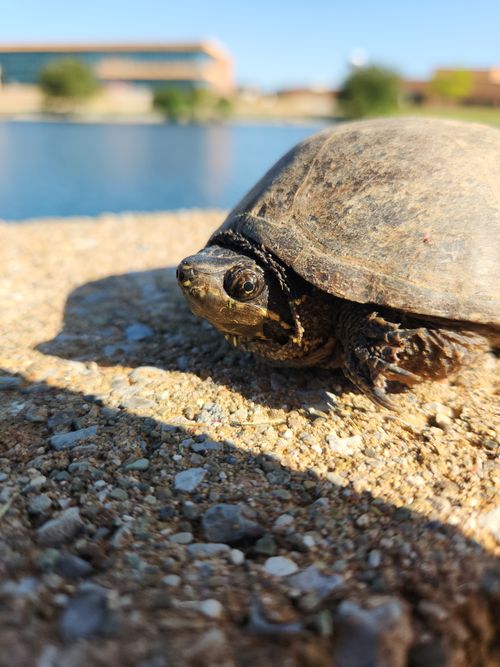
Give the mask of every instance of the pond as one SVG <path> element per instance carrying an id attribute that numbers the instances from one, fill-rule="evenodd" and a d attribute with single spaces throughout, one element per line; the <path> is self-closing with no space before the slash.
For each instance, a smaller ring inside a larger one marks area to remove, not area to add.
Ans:
<path id="1" fill-rule="evenodd" d="M 321 129 L 321 124 L 268 124 L 228 123 L 200 125 L 154 124 L 96 124 L 46 121 L 42 122 L 0 122 L 0 219 L 11 221 L 46 216 L 95 215 L 108 212 L 170 210 L 195 207 L 206 208 L 231 208 L 283 153 L 303 138 Z"/>

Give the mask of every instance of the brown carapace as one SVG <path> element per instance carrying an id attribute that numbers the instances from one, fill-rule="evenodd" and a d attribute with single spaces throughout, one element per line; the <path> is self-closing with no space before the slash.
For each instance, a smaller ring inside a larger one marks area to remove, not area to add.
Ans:
<path id="1" fill-rule="evenodd" d="M 201 252 L 182 261 L 178 268 L 178 281 L 194 313 L 207 319 L 234 343 L 273 361 L 298 366 L 341 367 L 348 378 L 378 404 L 393 407 L 387 392 L 389 382 L 411 385 L 419 381 L 445 377 L 471 361 L 478 352 L 500 344 L 500 131 L 485 126 L 432 119 L 403 118 L 374 120 L 345 124 L 322 132 L 300 143 L 282 158 L 238 204 Z"/>

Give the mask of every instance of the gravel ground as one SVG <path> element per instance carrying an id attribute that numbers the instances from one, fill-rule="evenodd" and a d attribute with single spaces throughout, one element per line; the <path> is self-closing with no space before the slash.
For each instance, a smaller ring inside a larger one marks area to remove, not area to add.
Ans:
<path id="1" fill-rule="evenodd" d="M 224 339 L 190 314 L 175 284 L 175 266 L 182 257 L 200 248 L 224 213 L 191 211 L 174 214 L 131 215 L 0 225 L 0 373 L 0 665 L 50 667 L 304 666 L 309 667 L 472 667 L 500 665 L 500 552 L 498 359 L 490 354 L 452 381 L 425 385 L 396 396 L 397 414 L 374 406 L 336 372 L 274 369 L 228 346 Z"/>

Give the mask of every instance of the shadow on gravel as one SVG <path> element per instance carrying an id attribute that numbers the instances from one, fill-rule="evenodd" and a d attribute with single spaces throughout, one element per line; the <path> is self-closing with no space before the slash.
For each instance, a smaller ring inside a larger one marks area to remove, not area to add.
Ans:
<path id="1" fill-rule="evenodd" d="M 325 397 L 324 390 L 357 391 L 344 377 L 341 371 L 300 369 L 273 367 L 250 354 L 235 349 L 207 322 L 192 315 L 176 283 L 175 268 L 170 268 L 123 274 L 84 284 L 69 295 L 65 308 L 63 328 L 55 338 L 36 346 L 42 353 L 80 361 L 94 361 L 103 366 L 152 366 L 168 370 L 177 370 L 191 372 L 204 379 L 210 376 L 214 381 L 270 407 L 285 406 L 291 408 L 317 404 L 324 408 Z M 293 386 L 293 394 L 287 390 Z"/>
<path id="2" fill-rule="evenodd" d="M 500 575 L 493 573 L 494 559 L 456 529 L 363 493 L 325 481 L 312 472 L 297 473 L 268 456 L 251 456 L 232 442 L 213 442 L 198 426 L 183 428 L 107 407 L 99 399 L 21 378 L 5 381 L 1 392 L 0 497 L 0 665 L 33 665 L 37 656 L 46 656 L 36 665 L 101 665 L 141 667 L 204 665 L 253 667 L 257 665 L 326 666 L 382 665 L 420 667 L 452 665 L 474 667 L 496 664 L 490 652 L 500 631 Z M 206 511 L 221 503 L 239 507 L 243 518 L 259 528 L 233 538 L 214 540 L 235 546 L 246 555 L 244 564 L 231 563 L 228 549 L 222 547 L 218 558 L 207 559 L 168 537 L 173 534 L 191 532 L 195 543 L 209 543 Z M 113 277 L 102 283 L 85 287 L 71 298 L 67 316 L 74 326 L 88 317 L 88 300 L 105 292 L 111 299 L 103 309 L 103 329 L 116 317 Z M 289 556 L 301 570 L 314 565 L 325 576 L 310 582 L 266 576 L 261 567 L 270 553 Z M 69 507 L 78 507 L 82 523 L 40 546 L 40 527 Z M 175 489 L 176 474 L 193 467 L 203 468 L 205 477 L 191 493 Z M 73 581 L 58 563 L 61 554 L 77 556 L 90 565 L 89 572 Z M 98 583 L 98 611 L 74 603 L 86 594 L 82 579 Z M 222 603 L 222 619 L 196 612 L 198 601 L 215 598 Z M 57 451 L 53 435 L 90 429 L 86 436 Z M 276 531 L 275 520 L 282 515 L 293 516 L 293 524 Z M 168 587 L 162 580 L 167 575 L 180 576 L 181 586 Z M 147 284 L 134 276 L 119 278 L 130 287 Z M 129 325 L 126 306 L 136 302 L 123 297 L 123 325 Z M 44 509 L 32 510 L 42 492 L 48 499 Z M 148 285 L 165 273 L 146 273 Z M 139 469 L 126 467 L 139 459 L 148 461 Z M 139 311 L 135 321 L 154 322 Z M 99 637 L 106 627 L 112 636 Z M 371 608 L 363 613 L 358 602 Z M 310 534 L 314 547 L 303 537 Z M 87 635 L 91 641 L 76 642 Z"/>

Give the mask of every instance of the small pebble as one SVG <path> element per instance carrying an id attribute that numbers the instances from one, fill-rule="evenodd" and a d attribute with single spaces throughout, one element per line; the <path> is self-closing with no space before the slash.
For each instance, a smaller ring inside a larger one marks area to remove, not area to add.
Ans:
<path id="1" fill-rule="evenodd" d="M 180 532 L 170 536 L 169 541 L 180 544 L 186 545 L 191 543 L 193 539 L 193 534 L 189 532 Z"/>
<path id="2" fill-rule="evenodd" d="M 140 341 L 153 335 L 153 330 L 148 326 L 144 324 L 140 323 L 133 323 L 127 327 L 125 332 L 127 340 L 132 341 Z"/>
<path id="3" fill-rule="evenodd" d="M 55 450 L 60 451 L 74 447 L 78 443 L 96 435 L 98 429 L 97 425 L 96 425 L 66 433 L 56 434 L 49 439 L 49 443 Z"/>
<path id="4" fill-rule="evenodd" d="M 312 565 L 290 576 L 285 580 L 288 585 L 303 592 L 316 592 L 320 597 L 324 597 L 334 590 L 340 588 L 345 580 L 340 575 L 336 574 L 328 576 L 322 573 L 315 565 Z"/>
<path id="5" fill-rule="evenodd" d="M 200 612 L 209 618 L 217 619 L 222 616 L 223 609 L 222 605 L 218 600 L 212 599 L 208 599 L 203 601 L 199 604 L 199 608 Z"/>
<path id="6" fill-rule="evenodd" d="M 378 568 L 380 566 L 382 558 L 382 555 L 380 551 L 375 549 L 369 552 L 368 557 L 368 563 L 370 567 Z"/>
<path id="7" fill-rule="evenodd" d="M 283 530 L 293 525 L 295 520 L 293 516 L 289 514 L 280 515 L 274 522 L 273 528 L 277 531 Z"/>
<path id="8" fill-rule="evenodd" d="M 262 537 L 256 541 L 254 549 L 257 553 L 269 556 L 273 556 L 278 552 L 278 547 L 274 539 L 271 534 L 267 534 Z"/>
<path id="9" fill-rule="evenodd" d="M 189 555 L 194 558 L 212 557 L 224 555 L 230 552 L 230 548 L 227 544 L 221 543 L 194 543 L 189 545 L 187 550 Z"/>
<path id="10" fill-rule="evenodd" d="M 37 542 L 43 546 L 57 546 L 71 540 L 80 530 L 83 526 L 78 507 L 71 507 L 61 512 L 59 516 L 48 521 L 38 528 L 36 532 L 37 536 Z"/>
<path id="11" fill-rule="evenodd" d="M 298 566 L 291 559 L 280 556 L 276 556 L 274 557 L 268 558 L 264 564 L 264 569 L 266 573 L 274 576 L 281 577 L 288 576 L 298 571 Z"/>
<path id="12" fill-rule="evenodd" d="M 211 506 L 202 516 L 202 524 L 205 534 L 206 539 L 211 542 L 222 542 L 230 544 L 246 538 L 251 538 L 255 539 L 259 537 L 264 533 L 263 529 L 259 524 L 244 517 L 238 505 L 222 504 Z"/>
<path id="13" fill-rule="evenodd" d="M 22 384 L 22 378 L 15 376 L 0 376 L 0 390 L 13 390 L 19 388 Z"/>
<path id="14" fill-rule="evenodd" d="M 86 576 L 93 571 L 92 565 L 87 561 L 77 556 L 67 553 L 61 554 L 57 562 L 57 573 L 63 577 L 71 580 Z"/>
<path id="15" fill-rule="evenodd" d="M 59 628 L 62 639 L 68 643 L 106 633 L 113 625 L 113 618 L 108 606 L 108 591 L 94 584 L 87 588 L 81 587 L 74 597 L 70 599 L 60 619 Z"/>
<path id="16" fill-rule="evenodd" d="M 198 453 L 204 453 L 212 451 L 220 451 L 223 447 L 222 443 L 217 442 L 212 440 L 207 439 L 201 442 L 194 442 L 190 447 L 193 452 Z"/>
<path id="17" fill-rule="evenodd" d="M 362 443 L 362 438 L 360 434 L 345 438 L 339 438 L 335 433 L 331 433 L 326 438 L 327 443 L 332 451 L 338 454 L 349 456 L 356 454 L 361 449 Z"/>
<path id="18" fill-rule="evenodd" d="M 137 471 L 145 471 L 149 469 L 150 463 L 149 459 L 145 458 L 140 458 L 133 462 L 126 465 L 124 470 Z"/>
<path id="19" fill-rule="evenodd" d="M 117 487 L 116 487 L 111 490 L 109 494 L 109 498 L 119 501 L 124 501 L 128 499 L 128 493 L 124 489 Z"/>
<path id="20" fill-rule="evenodd" d="M 185 470 L 175 475 L 174 482 L 174 486 L 175 490 L 188 493 L 194 491 L 202 481 L 206 474 L 206 469 L 199 467 Z"/>
<path id="21" fill-rule="evenodd" d="M 479 515 L 478 520 L 478 525 L 485 530 L 491 533 L 492 536 L 500 543 L 500 505 L 493 509 L 488 512 Z"/>
<path id="22" fill-rule="evenodd" d="M 46 494 L 40 494 L 31 498 L 28 505 L 28 512 L 35 515 L 48 513 L 52 506 L 52 501 L 50 497 Z"/>
<path id="23" fill-rule="evenodd" d="M 231 549 L 230 553 L 229 554 L 230 561 L 235 565 L 239 565 L 243 564 L 245 560 L 245 556 L 244 552 L 238 549 Z"/>

